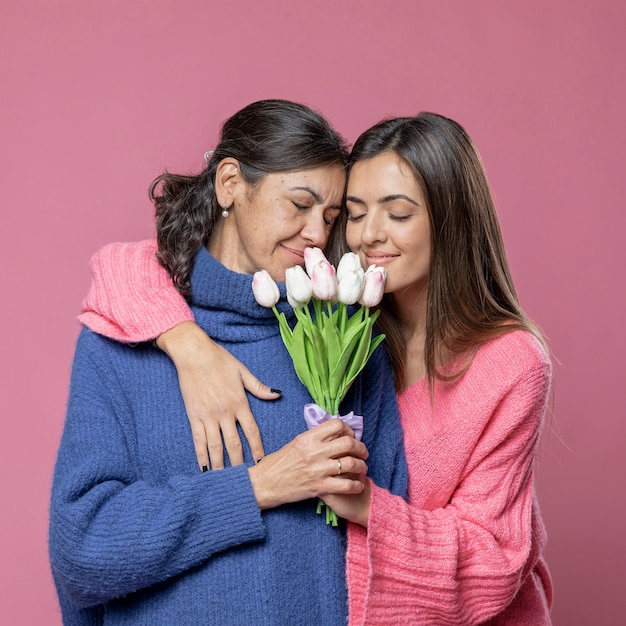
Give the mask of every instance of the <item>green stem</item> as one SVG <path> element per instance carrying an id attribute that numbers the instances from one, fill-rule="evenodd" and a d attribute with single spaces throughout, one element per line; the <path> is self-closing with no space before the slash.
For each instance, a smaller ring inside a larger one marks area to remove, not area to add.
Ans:
<path id="1" fill-rule="evenodd" d="M 327 314 L 330 320 L 331 318 L 332 320 L 332 315 L 333 311 L 332 310 L 332 306 L 331 301 L 327 301 L 326 303 L 327 307 Z"/>

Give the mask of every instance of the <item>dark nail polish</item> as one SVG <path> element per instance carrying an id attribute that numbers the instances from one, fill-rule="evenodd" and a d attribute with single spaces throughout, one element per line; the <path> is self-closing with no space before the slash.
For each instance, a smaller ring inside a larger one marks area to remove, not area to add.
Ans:
<path id="1" fill-rule="evenodd" d="M 282 391 L 277 389 L 272 388 L 270 389 L 271 393 L 282 395 Z"/>
<path id="2" fill-rule="evenodd" d="M 257 459 L 256 459 L 255 463 L 257 463 L 257 464 L 261 462 L 262 461 L 262 457 Z"/>
<path id="3" fill-rule="evenodd" d="M 201 469 L 201 470 L 203 473 L 208 471 L 208 467 L 207 465 L 203 465 Z"/>

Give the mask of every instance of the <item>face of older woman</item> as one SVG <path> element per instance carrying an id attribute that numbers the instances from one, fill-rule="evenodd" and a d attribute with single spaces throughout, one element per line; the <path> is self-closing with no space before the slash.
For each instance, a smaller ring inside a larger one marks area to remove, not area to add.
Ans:
<path id="1" fill-rule="evenodd" d="M 303 250 L 307 247 L 325 248 L 333 223 L 340 213 L 345 181 L 345 172 L 343 167 L 337 164 L 302 170 L 267 174 L 257 185 L 251 185 L 243 180 L 240 174 L 233 172 L 233 177 L 216 180 L 216 192 L 221 205 L 230 208 L 229 217 L 221 218 L 209 244 L 209 250 L 220 262 L 233 271 L 250 274 L 262 269 L 266 269 L 275 280 L 285 281 L 285 270 L 297 264 L 304 265 Z"/>

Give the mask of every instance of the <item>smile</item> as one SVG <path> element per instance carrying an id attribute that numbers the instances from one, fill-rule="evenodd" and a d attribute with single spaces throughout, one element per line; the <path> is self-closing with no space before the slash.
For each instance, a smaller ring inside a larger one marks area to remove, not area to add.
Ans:
<path id="1" fill-rule="evenodd" d="M 368 265 L 372 265 L 383 266 L 388 264 L 392 262 L 398 258 L 399 254 L 389 254 L 382 252 L 375 252 L 372 251 L 364 253 L 365 258 Z"/>
<path id="2" fill-rule="evenodd" d="M 281 244 L 281 246 L 289 255 L 293 256 L 298 264 L 304 264 L 304 251 L 302 250 L 294 249 Z"/>

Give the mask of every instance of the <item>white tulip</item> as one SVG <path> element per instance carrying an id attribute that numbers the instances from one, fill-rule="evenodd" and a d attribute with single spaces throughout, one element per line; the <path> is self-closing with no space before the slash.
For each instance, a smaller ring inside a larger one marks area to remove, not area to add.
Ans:
<path id="1" fill-rule="evenodd" d="M 301 266 L 295 266 L 286 270 L 285 277 L 288 301 L 292 308 L 302 308 L 310 301 L 312 294 L 312 289 L 311 280 L 307 275 Z"/>
<path id="2" fill-rule="evenodd" d="M 363 272 L 359 257 L 354 253 L 350 252 L 343 255 L 337 267 L 337 278 L 340 282 L 344 275 L 350 272 L 354 272 L 359 270 Z"/>
<path id="3" fill-rule="evenodd" d="M 337 270 L 338 286 L 337 298 L 339 302 L 349 305 L 355 304 L 361 295 L 364 284 L 364 273 L 357 255 L 353 253 L 347 253 L 341 259 Z"/>

